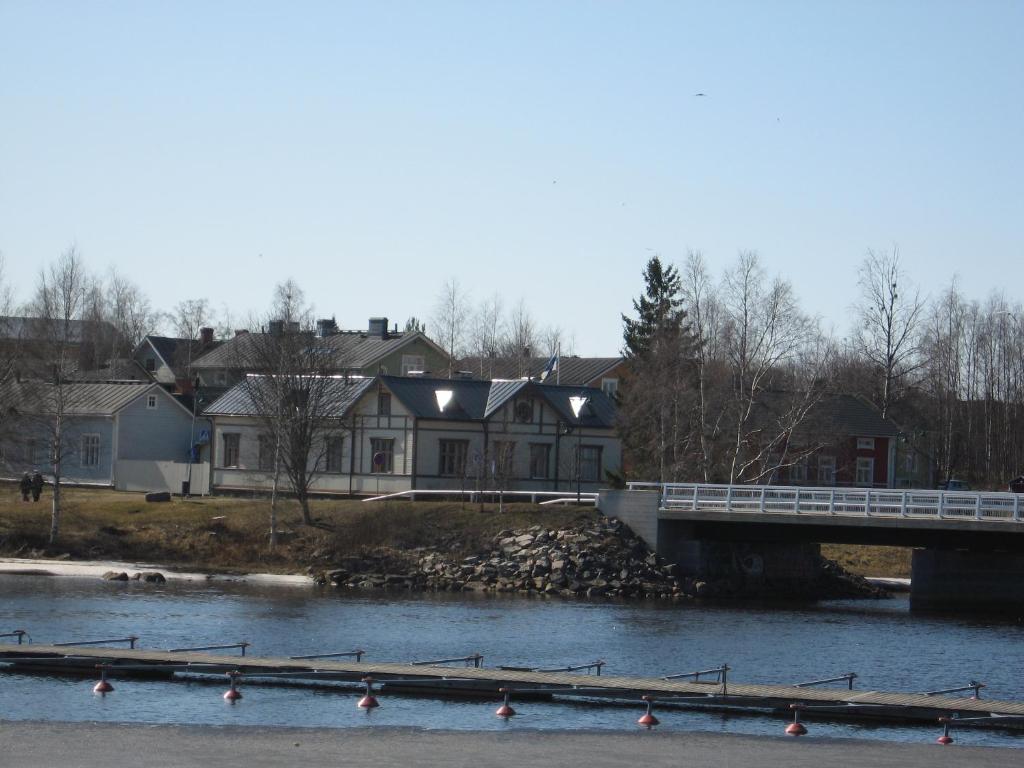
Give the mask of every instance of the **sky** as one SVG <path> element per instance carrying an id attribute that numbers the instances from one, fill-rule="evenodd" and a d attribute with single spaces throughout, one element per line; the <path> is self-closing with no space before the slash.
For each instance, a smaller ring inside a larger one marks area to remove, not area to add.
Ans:
<path id="1" fill-rule="evenodd" d="M 653 254 L 680 265 L 689 250 L 700 250 L 717 274 L 745 250 L 757 250 L 769 274 L 790 279 L 804 308 L 841 336 L 848 334 L 858 266 L 868 250 L 898 247 L 906 273 L 929 295 L 938 295 L 956 275 L 963 293 L 981 300 L 997 289 L 1019 300 L 1024 235 L 1024 1 L 887 2 L 570 2 L 427 2 L 92 1 L 0 0 L 0 249 L 17 296 L 27 299 L 41 267 L 74 244 L 95 272 L 113 267 L 137 283 L 160 308 L 202 296 L 239 318 L 269 308 L 274 285 L 292 277 L 322 316 L 335 316 L 343 328 L 363 327 L 370 316 L 429 318 L 443 284 L 454 277 L 476 302 L 497 294 L 509 307 L 523 299 L 539 324 L 563 327 L 582 355 L 616 355 L 621 347 L 621 315 L 642 290 L 642 268 Z"/>

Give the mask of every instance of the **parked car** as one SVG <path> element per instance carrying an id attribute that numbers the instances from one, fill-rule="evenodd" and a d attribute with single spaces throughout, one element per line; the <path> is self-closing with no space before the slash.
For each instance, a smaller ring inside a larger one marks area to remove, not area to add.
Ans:
<path id="1" fill-rule="evenodd" d="M 972 489 L 967 481 L 956 479 L 951 479 L 938 485 L 938 489 L 948 491 L 968 491 Z"/>
<path id="2" fill-rule="evenodd" d="M 1020 493 L 1024 494 L 1024 475 L 1022 475 L 1010 481 L 1009 486 L 1009 491 L 1013 493 Z"/>

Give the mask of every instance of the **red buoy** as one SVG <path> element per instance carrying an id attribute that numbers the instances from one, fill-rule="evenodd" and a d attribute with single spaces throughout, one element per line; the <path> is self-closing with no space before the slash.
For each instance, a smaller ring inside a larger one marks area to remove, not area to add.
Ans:
<path id="1" fill-rule="evenodd" d="M 223 695 L 224 700 L 233 704 L 242 698 L 242 694 L 237 687 L 237 681 L 238 673 L 226 673 L 228 676 L 230 681 L 229 688 Z"/>
<path id="2" fill-rule="evenodd" d="M 101 677 L 100 681 L 96 683 L 92 691 L 97 694 L 104 695 L 114 690 L 114 688 L 110 682 L 106 679 L 106 668 L 102 666 L 99 666 L 101 673 Z"/>
<path id="3" fill-rule="evenodd" d="M 359 701 L 357 705 L 359 708 L 370 709 L 380 706 L 379 703 L 372 693 L 372 678 L 367 677 L 362 679 L 366 686 L 366 693 Z"/>
<path id="4" fill-rule="evenodd" d="M 939 719 L 943 724 L 943 733 L 936 741 L 937 743 L 945 746 L 951 744 L 954 740 L 950 734 L 949 719 L 944 717 Z"/>
<path id="5" fill-rule="evenodd" d="M 642 696 L 642 700 L 646 702 L 647 708 L 645 714 L 640 717 L 637 722 L 642 727 L 650 728 L 659 724 L 659 720 L 653 715 L 652 711 L 653 699 L 648 695 Z"/>
<path id="6" fill-rule="evenodd" d="M 506 688 L 500 688 L 499 692 L 504 694 L 503 704 L 496 710 L 496 716 L 500 718 L 508 719 L 516 714 L 515 710 L 510 705 L 510 689 Z"/>
<path id="7" fill-rule="evenodd" d="M 794 713 L 794 717 L 793 722 L 786 727 L 785 732 L 786 734 L 794 736 L 801 736 L 807 734 L 807 729 L 803 724 L 799 722 L 799 711 L 802 705 L 796 704 L 791 704 L 790 706 Z"/>

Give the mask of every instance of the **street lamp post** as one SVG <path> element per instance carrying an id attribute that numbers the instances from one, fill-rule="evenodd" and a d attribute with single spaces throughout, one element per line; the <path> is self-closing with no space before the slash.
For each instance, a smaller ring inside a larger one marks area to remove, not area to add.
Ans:
<path id="1" fill-rule="evenodd" d="M 582 479 L 581 448 L 582 433 L 581 428 L 581 413 L 588 400 L 587 396 L 571 396 L 569 400 L 576 422 L 577 437 L 576 456 L 577 494 L 577 505 L 581 505 L 581 483 Z"/>

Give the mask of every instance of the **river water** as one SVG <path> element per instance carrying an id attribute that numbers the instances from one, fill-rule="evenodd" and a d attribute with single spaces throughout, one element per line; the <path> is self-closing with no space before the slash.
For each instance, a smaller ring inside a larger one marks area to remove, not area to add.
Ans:
<path id="1" fill-rule="evenodd" d="M 875 601 L 830 601 L 807 606 L 681 606 L 652 603 L 574 602 L 515 597 L 346 592 L 326 588 L 254 586 L 241 583 L 168 582 L 162 585 L 82 579 L 0 575 L 0 632 L 23 628 L 39 643 L 138 635 L 142 647 L 163 648 L 249 641 L 252 655 L 293 655 L 363 648 L 373 661 L 406 661 L 482 653 L 485 665 L 556 666 L 604 659 L 607 674 L 658 676 L 729 664 L 732 682 L 791 683 L 857 672 L 856 688 L 868 690 L 926 691 L 963 685 L 973 678 L 987 684 L 983 697 L 1024 701 L 1024 625 L 1013 619 L 912 615 L 905 598 Z M 519 714 L 507 723 L 494 716 L 495 702 L 455 702 L 384 695 L 379 710 L 357 710 L 355 693 L 285 687 L 245 686 L 243 702 L 231 707 L 220 698 L 224 683 L 115 680 L 116 691 L 104 698 L 91 694 L 92 680 L 0 673 L 0 720 L 109 721 L 147 723 L 348 727 L 389 725 L 455 729 L 633 729 L 641 709 L 527 701 L 514 704 Z M 780 735 L 786 723 L 778 718 L 660 710 L 661 729 Z M 842 737 L 927 742 L 940 735 L 937 727 L 846 724 L 811 721 L 811 737 Z M 1024 734 L 964 729 L 955 733 L 958 743 L 1024 747 Z"/>

